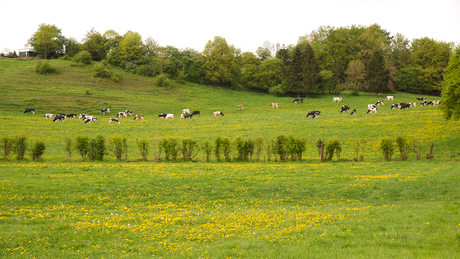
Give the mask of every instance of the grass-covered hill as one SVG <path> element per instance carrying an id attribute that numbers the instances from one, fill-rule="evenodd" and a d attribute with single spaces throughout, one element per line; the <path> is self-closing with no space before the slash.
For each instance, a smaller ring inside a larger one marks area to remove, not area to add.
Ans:
<path id="1" fill-rule="evenodd" d="M 170 137 L 181 139 L 190 138 L 198 141 L 205 140 L 211 141 L 218 136 L 233 139 L 237 137 L 250 138 L 263 137 L 266 141 L 282 134 L 308 138 L 307 145 L 306 159 L 313 159 L 317 157 L 316 147 L 312 144 L 319 138 L 327 139 L 337 137 L 342 143 L 342 158 L 349 159 L 355 157 L 355 144 L 357 137 L 366 140 L 366 157 L 382 158 L 378 148 L 381 138 L 388 137 L 404 136 L 411 140 L 415 137 L 422 139 L 425 153 L 428 142 L 435 141 L 437 154 L 445 158 L 449 158 L 459 152 L 460 140 L 458 133 L 460 123 L 453 121 L 445 121 L 438 107 L 416 107 L 404 110 L 390 109 L 391 103 L 408 102 L 416 102 L 417 95 L 398 93 L 393 94 L 395 99 L 378 108 L 378 114 L 366 114 L 368 105 L 386 97 L 363 92 L 360 96 L 352 96 L 345 91 L 342 103 L 333 103 L 331 95 L 314 95 L 304 100 L 304 104 L 294 104 L 292 97 L 275 97 L 267 94 L 247 91 L 236 91 L 224 88 L 191 83 L 177 84 L 165 88 L 156 86 L 152 78 L 135 75 L 113 68 L 122 78 L 119 82 L 92 78 L 92 65 L 74 67 L 70 61 L 50 60 L 51 64 L 58 68 L 58 74 L 40 75 L 34 72 L 35 60 L 22 60 L 0 59 L 0 106 L 2 123 L 0 130 L 1 135 L 25 134 L 33 140 L 42 139 L 49 143 L 48 155 L 61 156 L 57 147 L 64 136 L 91 135 L 103 134 L 109 136 L 118 134 L 126 136 L 133 141 L 137 138 L 156 139 Z M 62 113 L 86 113 L 98 117 L 98 123 L 93 125 L 84 124 L 77 120 L 68 120 L 64 123 L 53 123 L 42 118 L 45 113 Z M 145 114 L 145 121 L 132 121 L 132 118 L 121 118 L 121 125 L 108 124 L 109 117 L 115 117 L 118 111 L 133 110 L 134 114 Z M 201 111 L 201 116 L 194 116 L 192 120 L 180 121 L 179 116 L 183 108 Z M 359 112 L 356 116 L 351 116 L 347 113 L 340 113 L 341 105 L 347 105 Z M 310 110 L 322 110 L 321 117 L 314 119 L 305 117 Z M 166 120 L 156 117 L 161 113 L 172 113 L 176 115 L 175 120 Z M 22 114 L 25 108 L 36 108 L 36 115 Z M 105 115 L 97 113 L 101 108 L 109 108 L 113 114 Z M 226 116 L 215 118 L 210 115 L 218 109 Z M 273 102 L 279 103 L 279 109 L 273 109 L 267 105 Z M 236 110 L 238 104 L 244 104 L 244 110 Z M 434 96 L 427 96 L 427 100 L 435 100 L 440 98 Z"/>

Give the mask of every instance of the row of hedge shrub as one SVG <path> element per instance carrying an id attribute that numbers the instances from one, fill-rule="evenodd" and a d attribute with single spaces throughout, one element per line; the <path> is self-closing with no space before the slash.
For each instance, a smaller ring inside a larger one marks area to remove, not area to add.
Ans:
<path id="1" fill-rule="evenodd" d="M 225 137 L 218 137 L 211 141 L 205 141 L 201 143 L 191 139 L 162 138 L 151 141 L 144 139 L 136 139 L 139 154 L 145 161 L 149 160 L 149 154 L 153 151 L 153 160 L 157 162 L 164 161 L 176 161 L 180 159 L 184 161 L 192 161 L 202 150 L 205 154 L 207 163 L 214 156 L 217 161 L 260 161 L 265 149 L 263 160 L 284 162 L 291 161 L 301 161 L 307 146 L 307 139 L 300 137 L 280 135 L 273 139 L 265 141 L 262 137 L 245 139 L 238 137 L 233 140 Z M 106 155 L 112 153 L 117 160 L 129 160 L 128 153 L 128 140 L 122 136 L 109 137 L 107 141 L 103 135 L 98 135 L 92 139 L 86 136 L 77 136 L 74 140 L 68 137 L 63 140 L 63 149 L 70 162 L 75 152 L 80 155 L 82 161 L 93 160 L 102 161 Z M 2 137 L 0 145 L 5 160 L 9 159 L 10 153 L 14 153 L 19 161 L 24 158 L 26 151 L 30 149 L 30 155 L 33 160 L 40 159 L 46 149 L 45 143 L 37 141 L 30 148 L 26 136 Z M 399 136 L 395 139 L 387 138 L 382 139 L 379 146 L 385 160 L 391 160 L 396 150 L 400 152 L 401 160 L 407 160 L 413 151 L 417 160 L 421 158 L 421 140 L 416 138 L 410 144 L 406 137 Z M 320 138 L 315 142 L 318 152 L 320 161 L 333 160 L 334 154 L 339 162 L 342 146 L 339 140 L 334 137 L 326 141 Z M 363 161 L 366 144 L 365 140 L 358 138 L 354 148 L 356 154 L 354 161 Z M 431 160 L 434 156 L 434 142 L 430 142 L 426 158 Z"/>

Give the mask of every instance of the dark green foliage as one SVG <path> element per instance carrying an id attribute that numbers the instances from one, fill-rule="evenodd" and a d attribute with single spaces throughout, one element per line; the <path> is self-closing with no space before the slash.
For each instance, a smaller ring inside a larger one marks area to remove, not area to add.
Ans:
<path id="1" fill-rule="evenodd" d="M 27 138 L 26 136 L 16 136 L 13 140 L 12 150 L 16 153 L 17 157 L 18 160 L 22 160 L 24 158 L 26 150 L 28 149 L 28 145 Z"/>
<path id="2" fill-rule="evenodd" d="M 222 149 L 221 145 L 222 139 L 221 137 L 217 137 L 215 140 L 215 144 L 214 153 L 216 157 L 216 160 L 219 161 L 220 161 L 220 157 L 221 155 Z"/>
<path id="3" fill-rule="evenodd" d="M 147 162 L 147 156 L 149 152 L 149 143 L 146 139 L 142 139 L 138 140 L 136 137 L 136 142 L 138 146 L 140 155 L 141 155 L 145 162 L 146 160 Z"/>
<path id="4" fill-rule="evenodd" d="M 457 46 L 453 51 L 447 67 L 443 74 L 444 80 L 442 84 L 442 104 L 440 107 L 443 113 L 445 118 L 449 120 L 452 118 L 456 120 L 460 119 L 460 69 L 460 46 Z"/>
<path id="5" fill-rule="evenodd" d="M 376 94 L 380 93 L 389 92 L 390 90 L 389 86 L 390 74 L 390 69 L 386 68 L 385 61 L 382 51 L 379 50 L 374 52 L 366 68 L 366 72 L 365 79 L 368 83 L 369 91 L 375 92 Z"/>
<path id="6" fill-rule="evenodd" d="M 334 153 L 336 154 L 338 162 L 339 160 L 340 162 L 340 154 L 342 150 L 340 141 L 337 139 L 333 138 L 328 140 L 327 140 L 325 144 L 326 153 L 325 158 L 326 156 L 326 160 L 332 160 Z"/>
<path id="7" fill-rule="evenodd" d="M 105 138 L 101 135 L 97 135 L 96 138 L 95 138 L 91 140 L 91 144 L 89 146 L 89 151 L 88 153 L 90 160 L 95 160 L 102 161 L 104 156 L 107 152 L 107 146 L 106 148 Z"/>
<path id="8" fill-rule="evenodd" d="M 398 72 L 397 78 L 396 81 L 396 86 L 397 90 L 406 92 L 415 93 L 420 93 L 420 90 L 416 72 L 411 70 L 410 68 L 401 68 Z"/>
<path id="9" fill-rule="evenodd" d="M 234 144 L 237 155 L 236 159 L 239 161 L 251 161 L 253 153 L 254 153 L 255 141 L 250 139 L 246 140 L 244 140 L 240 137 L 238 137 L 234 140 Z"/>
<path id="10" fill-rule="evenodd" d="M 230 139 L 225 137 L 226 138 L 221 138 L 220 148 L 221 146 L 221 148 L 226 161 L 230 161 L 230 159 L 229 155 L 231 152 L 232 148 Z"/>
<path id="11" fill-rule="evenodd" d="M 259 137 L 255 139 L 254 144 L 256 152 L 256 158 L 258 162 L 260 159 L 261 154 L 262 152 L 264 141 L 262 137 Z"/>
<path id="12" fill-rule="evenodd" d="M 40 141 L 36 141 L 38 142 L 35 142 L 31 150 L 31 156 L 33 160 L 36 160 L 41 158 L 44 153 L 45 149 L 46 151 L 46 146 L 44 142 Z"/>
<path id="13" fill-rule="evenodd" d="M 155 79 L 155 85 L 163 87 L 168 87 L 170 84 L 170 80 L 168 79 L 168 75 L 163 73 L 163 74 L 158 75 Z"/>
<path id="14" fill-rule="evenodd" d="M 49 63 L 50 62 L 44 61 L 38 61 L 35 66 L 35 72 L 39 74 L 48 74 L 55 73 L 57 72 L 57 68 Z"/>
<path id="15" fill-rule="evenodd" d="M 91 54 L 87 51 L 81 51 L 73 57 L 72 60 L 74 62 L 85 64 L 91 64 L 92 60 L 91 58 Z"/>
<path id="16" fill-rule="evenodd" d="M 401 160 L 407 160 L 410 156 L 411 155 L 410 150 L 411 148 L 409 143 L 406 138 L 402 136 L 398 136 L 396 139 L 396 143 L 399 149 L 400 154 L 401 156 Z"/>
<path id="17" fill-rule="evenodd" d="M 75 148 L 82 158 L 82 161 L 86 161 L 87 155 L 89 151 L 89 138 L 85 136 L 77 136 L 76 139 L 75 144 Z"/>
<path id="18" fill-rule="evenodd" d="M 284 162 L 288 161 L 289 147 L 289 139 L 283 135 L 280 135 L 276 137 L 275 144 L 276 154 L 279 156 L 280 160 L 280 161 Z"/>
<path id="19" fill-rule="evenodd" d="M 389 138 L 383 138 L 381 141 L 380 146 L 381 147 L 379 147 L 382 152 L 384 157 L 387 161 L 391 161 L 391 158 L 394 153 L 395 150 L 393 140 Z"/>
<path id="20" fill-rule="evenodd" d="M 7 160 L 10 152 L 12 150 L 14 141 L 12 138 L 8 137 L 2 137 L 0 141 L 0 149 L 3 150 L 4 160 Z"/>

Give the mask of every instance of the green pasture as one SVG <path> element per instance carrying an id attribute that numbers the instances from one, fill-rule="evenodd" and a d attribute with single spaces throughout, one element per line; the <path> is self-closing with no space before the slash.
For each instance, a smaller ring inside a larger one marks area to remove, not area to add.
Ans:
<path id="1" fill-rule="evenodd" d="M 460 150 L 459 121 L 445 121 L 438 107 L 414 107 L 406 110 L 390 109 L 391 103 L 416 102 L 417 95 L 393 92 L 394 99 L 378 109 L 378 114 L 366 114 L 368 105 L 386 97 L 362 92 L 358 97 L 344 91 L 342 103 L 333 103 L 330 95 L 311 95 L 301 104 L 293 104 L 293 97 L 276 97 L 266 94 L 188 83 L 163 88 L 155 86 L 152 78 L 136 76 L 114 68 L 122 77 L 119 83 L 91 78 L 91 66 L 72 67 L 69 61 L 53 60 L 49 62 L 59 68 L 57 74 L 43 76 L 33 73 L 35 60 L 0 59 L 0 137 L 27 136 L 29 143 L 44 141 L 47 148 L 41 161 L 32 161 L 27 153 L 25 161 L 19 161 L 11 154 L 9 160 L 0 159 L 0 256 L 10 258 L 118 258 L 122 257 L 197 258 L 386 258 L 390 257 L 419 258 L 456 258 L 460 257 L 459 154 Z M 200 143 L 222 137 L 263 138 L 266 143 L 279 135 L 305 137 L 308 145 L 302 161 L 281 163 L 268 160 L 265 148 L 260 161 L 244 162 L 218 162 L 213 155 L 207 164 L 203 150 L 192 162 L 153 162 L 155 143 L 164 138 L 192 139 Z M 81 136 L 93 137 L 100 134 L 106 137 L 123 136 L 128 140 L 129 162 L 117 160 L 108 153 L 102 162 L 83 162 L 75 150 L 70 163 L 63 152 L 63 138 Z M 385 161 L 378 147 L 382 138 L 398 136 L 422 139 L 422 160 L 416 160 L 414 154 L 406 161 L 401 161 L 397 151 L 391 162 Z M 320 162 L 314 142 L 318 139 L 338 138 L 342 145 L 341 161 Z M 76 119 L 54 122 L 43 119 L 44 113 L 85 113 L 98 117 L 98 123 L 85 124 Z M 145 116 L 145 120 L 135 121 L 130 117 L 120 119 L 121 124 L 108 124 L 109 118 L 128 109 Z M 150 140 L 149 161 L 143 161 L 134 142 L 136 138 Z M 365 139 L 364 161 L 353 161 L 357 139 Z M 201 111 L 201 115 L 182 121 L 178 117 L 184 108 Z M 434 159 L 426 160 L 425 154 L 431 141 L 435 142 Z M 355 116 L 339 112 L 343 104 L 359 111 Z M 305 118 L 310 110 L 322 110 L 321 118 Z M 156 116 L 161 113 L 174 113 L 176 118 L 169 121 Z M 104 115 L 97 113 L 101 108 L 109 108 L 113 114 Z M 36 114 L 23 114 L 24 108 L 36 108 Z M 211 117 L 212 112 L 219 110 L 224 113 L 224 117 Z M 279 103 L 279 110 L 267 105 L 274 102 Z M 244 104 L 244 110 L 236 110 L 238 104 Z M 434 96 L 426 96 L 428 100 L 439 100 Z"/>

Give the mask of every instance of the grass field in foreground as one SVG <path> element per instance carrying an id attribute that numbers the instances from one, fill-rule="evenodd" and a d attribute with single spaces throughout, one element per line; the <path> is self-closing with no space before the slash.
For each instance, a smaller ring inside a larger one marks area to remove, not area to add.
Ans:
<path id="1" fill-rule="evenodd" d="M 5 257 L 20 258 L 110 258 L 114 257 L 209 258 L 357 258 L 458 258 L 460 237 L 460 195 L 458 162 L 421 161 L 416 163 L 412 162 L 292 163 L 200 163 L 133 163 L 129 164 L 113 163 L 2 163 L 0 179 L 0 254 Z"/>
<path id="2" fill-rule="evenodd" d="M 383 98 L 364 93 L 359 97 L 343 93 L 344 103 L 331 103 L 332 95 L 314 95 L 298 105 L 292 104 L 292 97 L 275 97 L 259 93 L 231 91 L 227 89 L 188 83 L 160 89 L 152 84 L 152 79 L 131 75 L 119 70 L 123 79 L 118 83 L 91 79 L 91 67 L 71 68 L 69 62 L 57 60 L 49 61 L 60 69 L 58 75 L 40 76 L 33 73 L 34 60 L 24 61 L 0 59 L 0 136 L 26 135 L 31 143 L 41 139 L 48 145 L 43 160 L 34 163 L 29 156 L 23 161 L 0 159 L 0 256 L 12 258 L 117 258 L 121 257 L 204 258 L 336 258 L 350 257 L 373 258 L 458 258 L 460 239 L 459 167 L 458 158 L 460 143 L 458 121 L 445 121 L 437 107 L 415 107 L 408 110 L 391 110 L 388 102 L 376 114 L 366 115 L 367 105 Z M 269 140 L 281 134 L 307 137 L 307 149 L 301 162 L 278 163 L 265 161 L 240 163 L 206 162 L 202 152 L 193 162 L 143 162 L 136 151 L 135 138 L 159 139 L 172 137 L 178 139 L 191 138 L 200 142 L 220 137 L 262 137 Z M 130 163 L 118 162 L 109 154 L 101 162 L 81 162 L 77 154 L 67 163 L 62 150 L 62 138 L 83 135 L 93 137 L 98 134 L 108 137 L 122 135 L 128 137 Z M 413 154 L 407 161 L 384 162 L 378 146 L 381 137 L 419 137 L 423 142 L 422 161 L 416 161 Z M 320 137 L 325 139 L 336 137 L 342 142 L 342 161 L 319 162 L 316 147 L 312 144 Z M 55 123 L 43 119 L 44 113 L 73 113 L 83 112 L 99 116 L 98 124 L 83 124 L 77 120 Z M 147 117 L 143 122 L 122 117 L 120 125 L 108 125 L 108 118 L 115 116 L 96 113 L 103 108 L 109 108 L 114 112 L 130 109 Z M 158 119 L 157 115 L 162 112 L 179 114 L 184 108 L 201 111 L 202 115 L 186 121 Z M 367 145 L 363 162 L 352 162 L 356 138 L 366 139 Z M 417 95 L 396 93 L 394 103 L 415 101 Z M 424 157 L 429 141 L 435 141 L 435 158 L 427 161 Z M 340 113 L 341 104 L 358 109 L 358 116 Z M 322 110 L 322 116 L 316 119 L 304 118 L 309 110 Z M 214 110 L 222 110 L 226 116 L 215 118 L 210 116 Z M 25 108 L 36 108 L 36 115 L 22 114 Z M 280 104 L 279 110 L 267 107 L 272 101 Z M 244 104 L 244 110 L 236 111 L 237 104 Z"/>

